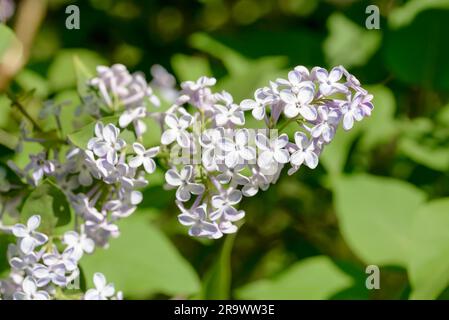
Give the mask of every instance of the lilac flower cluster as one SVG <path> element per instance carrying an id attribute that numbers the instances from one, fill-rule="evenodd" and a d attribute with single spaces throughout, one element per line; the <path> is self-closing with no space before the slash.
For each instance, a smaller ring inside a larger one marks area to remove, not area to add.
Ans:
<path id="1" fill-rule="evenodd" d="M 178 218 L 181 224 L 189 227 L 189 235 L 219 239 L 224 234 L 237 232 L 237 224 L 246 214 L 237 208 L 243 196 L 251 197 L 275 183 L 285 165 L 290 164 L 289 174 L 295 173 L 303 164 L 312 169 L 317 167 L 320 155 L 325 145 L 331 142 L 340 123 L 345 130 L 350 130 L 356 122 L 371 114 L 373 97 L 361 87 L 359 81 L 340 65 L 330 71 L 317 67 L 310 71 L 304 67 L 297 67 L 288 74 L 288 79 L 278 79 L 266 87 L 257 89 L 253 99 L 246 99 L 237 105 L 229 92 L 212 93 L 216 81 L 212 78 L 202 77 L 195 82 L 189 81 L 181 84 L 182 89 L 176 102 L 165 114 L 162 138 L 162 150 L 170 154 L 170 167 L 165 176 L 168 188 L 176 188 L 176 202 L 181 212 Z M 245 111 L 250 111 L 255 119 L 264 121 L 266 129 L 256 131 L 245 127 Z M 293 142 L 286 133 L 279 134 L 279 130 L 289 125 L 294 126 Z"/>
<path id="2" fill-rule="evenodd" d="M 76 213 L 76 217 L 73 231 L 66 232 L 61 239 L 54 238 L 48 243 L 48 237 L 36 231 L 40 221 L 39 216 L 32 216 L 26 226 L 18 224 L 12 227 L 5 227 L 0 223 L 1 231 L 11 232 L 19 238 L 18 244 L 10 247 L 10 261 L 12 269 L 10 278 L 2 282 L 2 294 L 4 298 L 29 299 L 52 298 L 60 291 L 53 290 L 55 285 L 63 288 L 79 274 L 77 263 L 84 253 L 93 253 L 95 247 L 107 247 L 110 239 L 119 236 L 119 229 L 115 222 L 131 215 L 142 200 L 142 194 L 138 189 L 145 187 L 148 183 L 145 176 L 154 172 L 157 166 L 153 158 L 159 153 L 159 146 L 147 149 L 138 141 L 139 137 L 136 130 L 136 140 L 128 144 L 121 136 L 120 129 L 111 123 L 105 125 L 98 120 L 93 131 L 93 135 L 84 148 L 76 147 L 69 143 L 63 148 L 58 148 L 30 155 L 30 162 L 22 170 L 10 162 L 10 166 L 22 180 L 38 187 L 44 179 L 49 179 L 64 193 L 69 203 Z M 113 66 L 117 79 L 110 76 L 105 68 L 99 68 L 100 76 L 89 82 L 113 91 L 103 91 L 118 100 L 117 105 L 124 105 L 118 112 L 120 119 L 133 108 L 146 108 L 140 90 L 145 90 L 146 97 L 151 96 L 154 102 L 159 100 L 150 95 L 151 89 L 142 83 L 142 77 L 132 76 L 131 82 L 126 76 L 130 74 L 118 66 Z M 96 274 L 94 278 L 96 289 L 89 290 L 83 298 L 89 299 L 111 298 L 114 293 L 113 287 L 106 284 L 104 276 Z M 67 246 L 60 254 L 54 244 L 56 240 Z M 23 130 L 23 141 L 32 141 L 27 131 Z M 101 106 L 110 108 L 107 98 Z M 69 147 L 63 158 L 58 155 Z M 126 94 L 126 87 L 131 94 Z M 1 215 L 5 210 L 3 206 Z"/>
<path id="3" fill-rule="evenodd" d="M 154 94 L 152 89 L 147 83 L 143 74 L 140 73 L 130 74 L 126 67 L 120 64 L 116 64 L 111 67 L 101 66 L 97 67 L 97 76 L 89 81 L 90 86 L 98 91 L 98 96 L 103 103 L 101 106 L 112 111 L 121 110 L 124 106 L 125 110 L 121 114 L 119 121 L 120 127 L 125 128 L 133 124 L 137 137 L 141 137 L 147 130 L 144 120 L 149 114 L 146 107 L 147 101 L 154 106 L 160 106 L 160 99 Z"/>
<path id="4" fill-rule="evenodd" d="M 318 67 L 309 70 L 300 66 L 289 72 L 287 79 L 278 79 L 255 91 L 253 99 L 245 99 L 238 104 L 227 91 L 213 92 L 216 79 L 205 77 L 181 83 L 181 89 L 177 91 L 175 78 L 159 65 L 152 68 L 153 79 L 151 84 L 171 106 L 164 112 L 149 112 L 151 106 L 159 106 L 161 102 L 141 73 L 131 74 L 122 64 L 110 67 L 98 66 L 96 76 L 88 82 L 88 92 L 83 97 L 80 111 L 96 118 L 91 138 L 83 145 L 74 146 L 70 141 L 61 140 L 49 150 L 30 155 L 30 162 L 21 170 L 10 161 L 9 165 L 24 182 L 38 187 L 44 180 L 49 180 L 62 191 L 76 214 L 73 230 L 65 233 L 62 238 L 37 232 L 41 217 L 32 216 L 26 225 L 4 226 L 2 216 L 6 211 L 15 219 L 19 218 L 18 208 L 27 194 L 6 198 L 0 211 L 0 231 L 12 233 L 17 237 L 17 243 L 10 246 L 8 253 L 12 270 L 9 278 L 0 281 L 0 295 L 6 299 L 42 299 L 59 298 L 63 291 L 79 274 L 78 262 L 85 253 L 90 254 L 98 247 L 108 248 L 110 238 L 119 236 L 117 221 L 132 214 L 143 199 L 143 195 L 139 190 L 148 185 L 147 177 L 156 170 L 156 157 L 161 165 L 166 165 L 165 180 L 167 189 L 176 189 L 176 204 L 181 212 L 178 217 L 179 222 L 188 228 L 191 236 L 215 239 L 236 231 L 246 213 L 237 207 L 244 197 L 252 197 L 276 183 L 284 167 L 288 166 L 288 174 L 293 174 L 303 165 L 312 169 L 316 168 L 323 148 L 332 141 L 340 122 L 345 130 L 350 130 L 355 123 L 370 115 L 373 108 L 372 97 L 344 67 L 338 66 L 329 71 Z M 100 273 L 94 275 L 95 287 L 79 297 L 86 299 L 117 299 L 121 297 Z M 143 138 L 149 118 L 156 119 L 161 128 L 160 146 L 147 148 Z M 53 116 L 60 125 L 61 105 L 48 103 L 41 112 L 44 117 Z M 0 171 L 0 198 L 14 188 Z M 21 141 L 48 143 L 44 138 L 34 136 L 23 127 Z M 252 129 L 247 118 L 248 114 L 264 125 L 262 129 Z M 117 116 L 119 125 L 100 120 L 106 116 Z M 124 135 L 121 130 L 135 133 L 130 137 Z"/>
<path id="5" fill-rule="evenodd" d="M 0 281 L 0 298 L 4 299 L 25 300 L 48 300 L 62 297 L 61 289 L 76 287 L 75 282 L 79 277 L 80 273 L 78 263 L 84 253 L 91 253 L 94 249 L 94 241 L 74 231 L 69 231 L 64 234 L 62 241 L 65 246 L 61 253 L 55 244 L 50 241 L 48 236 L 37 231 L 41 221 L 40 216 L 36 215 L 29 218 L 26 225 L 18 224 L 12 226 L 10 230 L 17 240 L 16 244 L 10 244 L 8 248 L 8 260 L 12 270 L 8 278 Z M 90 289 L 84 295 L 80 293 L 80 298 L 88 300 L 122 299 L 122 293 L 118 292 L 116 296 L 114 286 L 105 284 L 104 276 L 100 274 L 94 274 L 95 289 Z"/>

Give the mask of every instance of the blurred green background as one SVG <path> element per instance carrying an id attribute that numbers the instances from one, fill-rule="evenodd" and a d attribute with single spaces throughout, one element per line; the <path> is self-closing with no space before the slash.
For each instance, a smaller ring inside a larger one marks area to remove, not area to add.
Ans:
<path id="1" fill-rule="evenodd" d="M 100 271 L 130 298 L 145 299 L 149 298 L 336 299 L 449 299 L 449 124 L 449 0 L 389 0 L 367 1 L 345 0 L 214 0 L 192 1 L 83 0 L 78 1 L 50 0 L 45 9 L 45 17 L 35 36 L 27 64 L 10 81 L 10 89 L 17 93 L 37 89 L 28 104 L 32 114 L 37 115 L 42 102 L 49 99 L 72 101 L 64 112 L 70 117 L 79 102 L 75 89 L 76 81 L 72 58 L 76 54 L 92 71 L 97 64 L 124 63 L 131 71 L 142 70 L 150 80 L 150 66 L 160 64 L 176 75 L 178 81 L 193 80 L 202 75 L 216 76 L 219 88 L 231 92 L 237 101 L 251 97 L 255 89 L 281 76 L 297 65 L 330 67 L 341 64 L 348 68 L 374 96 L 375 109 L 372 116 L 360 123 L 350 132 L 339 131 L 334 142 L 326 148 L 316 170 L 302 169 L 292 177 L 282 176 L 279 182 L 267 191 L 244 201 L 242 207 L 247 213 L 244 224 L 236 235 L 216 241 L 200 241 L 189 237 L 177 221 L 173 193 L 162 190 L 163 172 L 158 172 L 144 192 L 144 201 L 135 215 L 121 223 L 122 237 L 112 241 L 109 250 L 100 250 L 82 262 L 83 270 L 89 280 L 93 272 Z M 11 159 L 23 164 L 34 147 L 26 145 L 23 152 L 17 154 L 12 151 L 19 128 L 20 114 L 10 108 L 8 98 L 0 93 L 0 161 Z M 68 4 L 78 4 L 81 14 L 81 30 L 67 30 L 65 9 Z M 366 8 L 371 3 L 380 8 L 380 30 L 365 29 Z M 368 290 L 365 285 L 367 265 L 378 265 L 380 269 L 380 290 Z M 4 245 L 0 251 L 0 271 L 5 268 Z M 7 24 L 13 27 L 17 21 L 17 16 Z"/>

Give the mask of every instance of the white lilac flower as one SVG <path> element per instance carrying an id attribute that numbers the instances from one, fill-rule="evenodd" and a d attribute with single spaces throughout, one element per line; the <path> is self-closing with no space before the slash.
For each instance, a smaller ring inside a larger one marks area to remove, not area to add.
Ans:
<path id="1" fill-rule="evenodd" d="M 24 291 L 19 291 L 15 293 L 14 294 L 14 300 L 50 300 L 50 296 L 47 291 L 42 290 L 38 290 L 36 283 L 31 277 L 26 277 L 23 281 L 22 286 L 22 290 Z"/>
<path id="2" fill-rule="evenodd" d="M 120 191 L 120 195 L 119 199 L 111 200 L 104 205 L 104 209 L 110 211 L 113 218 L 124 218 L 130 216 L 136 209 L 138 204 L 143 200 L 143 196 L 141 192 L 135 190 L 131 190 L 133 191 L 121 192 Z"/>
<path id="3" fill-rule="evenodd" d="M 212 205 L 216 210 L 210 214 L 210 219 L 213 221 L 217 220 L 223 217 L 225 220 L 234 221 L 241 220 L 237 210 L 234 206 L 240 202 L 242 198 L 242 193 L 238 190 L 233 190 L 233 191 L 218 195 L 212 197 L 211 201 Z"/>
<path id="4" fill-rule="evenodd" d="M 24 270 L 31 269 L 37 262 L 40 258 L 41 254 L 39 253 L 32 252 L 25 254 L 20 250 L 18 250 L 17 246 L 14 244 L 10 244 L 8 247 L 8 259 L 11 266 L 13 268 L 17 270 Z"/>
<path id="5" fill-rule="evenodd" d="M 319 82 L 320 93 L 325 96 L 331 95 L 337 92 L 346 93 L 348 90 L 347 86 L 339 82 L 344 74 L 342 67 L 335 67 L 329 72 L 322 68 L 315 68 L 312 72 L 313 74 Z"/>
<path id="6" fill-rule="evenodd" d="M 109 221 L 104 217 L 101 222 L 89 220 L 85 222 L 85 229 L 86 235 L 94 241 L 96 246 L 107 248 L 109 244 L 109 240 L 112 236 L 112 238 L 117 238 L 120 234 L 118 226 Z"/>
<path id="7" fill-rule="evenodd" d="M 322 138 L 325 143 L 329 143 L 333 138 L 340 118 L 338 114 L 335 110 L 332 110 L 325 106 L 320 106 L 318 109 L 318 113 L 319 117 L 318 118 L 317 123 L 311 130 L 311 134 L 313 138 Z"/>
<path id="8" fill-rule="evenodd" d="M 218 102 L 223 102 L 224 105 L 218 103 L 214 105 L 216 110 L 215 119 L 217 126 L 223 126 L 236 125 L 240 126 L 245 123 L 245 119 L 243 110 L 241 110 L 240 106 L 234 103 L 233 104 L 233 99 L 231 95 L 227 92 L 223 92 L 216 95 Z"/>
<path id="9" fill-rule="evenodd" d="M 28 254 L 32 252 L 36 247 L 44 244 L 48 241 L 48 237 L 45 234 L 34 231 L 39 227 L 41 220 L 40 216 L 34 215 L 28 219 L 26 226 L 22 224 L 17 224 L 13 226 L 12 231 L 15 236 L 20 239 L 19 244 L 20 249 L 24 254 Z"/>
<path id="10" fill-rule="evenodd" d="M 79 184 L 85 187 L 92 185 L 93 181 L 92 176 L 100 177 L 98 171 L 96 164 L 93 170 L 92 166 L 86 162 L 87 155 L 84 150 L 82 150 L 79 148 L 74 148 L 68 152 L 66 156 L 67 160 L 67 171 L 70 173 L 76 174 Z M 93 161 L 95 161 L 92 153 L 93 152 L 89 151 Z"/>
<path id="11" fill-rule="evenodd" d="M 61 264 L 55 264 L 50 266 L 46 266 L 42 264 L 36 264 L 33 268 L 31 272 L 33 277 L 36 281 L 37 287 L 43 287 L 51 283 L 55 284 L 55 285 L 63 287 L 67 285 L 67 281 L 66 272 L 65 266 Z"/>
<path id="12" fill-rule="evenodd" d="M 266 114 L 266 109 L 265 109 L 269 99 L 267 99 L 265 93 L 264 95 L 263 89 L 257 89 L 254 95 L 255 100 L 249 99 L 244 99 L 240 104 L 241 110 L 246 111 L 251 110 L 252 112 L 253 117 L 257 120 L 263 120 Z"/>
<path id="13" fill-rule="evenodd" d="M 90 289 L 86 292 L 84 296 L 84 300 L 107 300 L 110 298 L 112 298 L 115 292 L 115 288 L 113 284 L 108 284 L 105 277 L 102 273 L 95 273 L 93 277 L 93 280 L 95 288 L 94 289 Z"/>
<path id="14" fill-rule="evenodd" d="M 256 136 L 256 143 L 257 147 L 261 150 L 261 153 L 259 154 L 257 162 L 260 167 L 264 169 L 270 169 L 275 166 L 277 169 L 277 164 L 284 164 L 289 162 L 289 153 L 286 147 L 288 143 L 288 136 L 285 134 L 283 134 L 277 138 L 269 140 L 264 134 L 258 133 Z"/>
<path id="15" fill-rule="evenodd" d="M 31 171 L 32 178 L 35 185 L 36 185 L 43 179 L 44 174 L 51 175 L 55 170 L 55 164 L 51 161 L 46 159 L 46 154 L 42 152 L 36 155 L 30 155 L 30 163 L 23 169 L 27 172 Z"/>
<path id="16" fill-rule="evenodd" d="M 77 260 L 74 255 L 74 248 L 69 247 L 64 250 L 61 255 L 54 245 L 52 252 L 44 254 L 42 257 L 43 263 L 49 267 L 64 267 L 66 271 L 74 271 L 77 267 Z"/>
<path id="17" fill-rule="evenodd" d="M 217 165 L 216 161 L 222 153 L 221 149 L 219 147 L 219 142 L 223 139 L 224 135 L 224 128 L 212 128 L 206 130 L 202 132 L 200 137 L 199 142 L 202 148 L 202 161 L 203 165 L 207 170 L 212 171 L 217 170 Z"/>
<path id="18" fill-rule="evenodd" d="M 88 145 L 88 149 L 93 151 L 96 156 L 101 157 L 105 157 L 109 163 L 114 164 L 117 162 L 117 151 L 121 151 L 126 145 L 125 141 L 119 137 L 120 131 L 117 127 L 112 124 L 108 124 L 105 126 L 100 122 L 98 122 L 95 127 L 95 133 L 96 137 L 89 140 Z"/>
<path id="19" fill-rule="evenodd" d="M 183 148 L 188 148 L 190 145 L 190 140 L 189 135 L 186 129 L 193 123 L 193 119 L 190 115 L 184 114 L 179 118 L 175 115 L 171 114 L 167 114 L 165 118 L 165 123 L 168 127 L 168 129 L 164 131 L 161 137 L 161 144 L 168 145 L 175 141 Z"/>
<path id="20" fill-rule="evenodd" d="M 248 145 L 249 141 L 249 131 L 246 129 L 240 129 L 235 132 L 235 142 L 229 139 L 224 138 L 219 142 L 218 147 L 223 151 L 219 158 L 224 159 L 225 164 L 230 168 L 234 167 L 238 164 L 242 164 L 246 161 L 250 161 L 255 159 L 256 155 L 256 149 Z"/>
<path id="21" fill-rule="evenodd" d="M 260 189 L 264 191 L 268 189 L 270 181 L 268 179 L 264 173 L 263 173 L 259 170 L 254 169 L 251 176 L 249 178 L 249 182 L 243 186 L 242 190 L 242 194 L 247 197 L 251 197 L 256 195 Z"/>
<path id="22" fill-rule="evenodd" d="M 87 237 L 85 233 L 78 234 L 77 232 L 73 231 L 67 231 L 63 237 L 63 243 L 65 243 L 68 248 L 73 248 L 73 252 L 72 255 L 75 260 L 80 260 L 84 253 L 84 252 L 90 254 L 94 251 L 95 245 L 94 241 Z"/>
<path id="23" fill-rule="evenodd" d="M 312 82 L 304 82 L 297 87 L 293 87 L 290 89 L 283 90 L 279 93 L 281 98 L 286 104 L 284 110 L 285 115 L 289 118 L 296 118 L 299 114 L 305 119 L 311 121 L 317 119 L 317 112 L 315 107 L 310 104 L 314 100 L 315 91 L 314 86 Z"/>
<path id="24" fill-rule="evenodd" d="M 317 167 L 319 159 L 318 158 L 313 141 L 310 141 L 304 133 L 298 131 L 295 134 L 295 142 L 297 150 L 292 153 L 290 157 L 290 163 L 294 166 L 298 167 L 305 163 L 305 165 L 311 169 L 315 169 Z"/>
<path id="25" fill-rule="evenodd" d="M 192 182 L 193 174 L 194 176 L 193 166 L 187 165 L 182 168 L 180 172 L 175 169 L 171 169 L 166 172 L 165 177 L 167 184 L 171 187 L 177 187 L 176 198 L 180 201 L 185 202 L 190 200 L 192 194 L 199 195 L 203 193 L 205 189 L 204 185 L 197 183 Z"/>
<path id="26" fill-rule="evenodd" d="M 217 234 L 219 230 L 216 224 L 208 222 L 207 206 L 208 205 L 204 204 L 190 211 L 184 210 L 183 209 L 183 213 L 178 216 L 178 220 L 182 225 L 190 227 L 189 231 L 189 235 L 197 237 L 212 237 Z"/>
<path id="27" fill-rule="evenodd" d="M 134 108 L 125 110 L 121 115 L 119 119 L 119 125 L 122 129 L 127 127 L 132 123 L 133 123 L 136 133 L 138 137 L 142 136 L 146 131 L 147 128 L 145 123 L 141 120 L 143 119 L 147 116 L 147 112 L 145 107 L 141 106 L 141 107 Z"/>
<path id="28" fill-rule="evenodd" d="M 225 165 L 221 164 L 222 165 L 218 165 L 218 171 L 220 172 L 216 177 L 218 181 L 222 184 L 226 184 L 231 183 L 238 185 L 245 185 L 249 183 L 250 182 L 248 178 L 240 173 L 245 167 L 245 165 L 237 165 L 231 168 Z"/>
<path id="29" fill-rule="evenodd" d="M 154 95 L 152 90 L 148 85 L 144 77 L 141 73 L 138 73 L 131 75 L 125 66 L 120 64 L 116 64 L 111 67 L 101 66 L 97 66 L 97 77 L 94 78 L 89 82 L 91 86 L 98 89 L 100 96 L 107 106 L 114 109 L 118 104 L 122 104 L 126 107 L 130 107 L 141 106 L 144 102 L 145 99 L 149 99 L 151 103 L 157 106 L 159 105 L 159 99 Z"/>
<path id="30" fill-rule="evenodd" d="M 104 215 L 97 210 L 90 202 L 90 200 L 86 195 L 82 194 L 78 194 L 72 203 L 72 205 L 76 213 L 82 217 L 84 219 L 88 221 L 94 221 L 98 222 L 103 221 L 104 217 Z"/>
<path id="31" fill-rule="evenodd" d="M 181 92 L 181 96 L 188 96 L 188 102 L 194 106 L 205 111 L 210 111 L 213 107 L 214 102 L 215 104 L 215 97 L 211 93 L 210 87 L 216 85 L 216 79 L 203 76 L 196 81 L 186 81 L 181 84 L 182 91 Z"/>
<path id="32" fill-rule="evenodd" d="M 158 154 L 160 147 L 154 147 L 146 150 L 140 143 L 134 143 L 133 146 L 134 151 L 137 155 L 129 160 L 129 165 L 131 168 L 135 168 L 139 167 L 143 165 L 146 172 L 150 174 L 154 172 L 156 168 L 156 164 L 153 158 Z"/>
<path id="33" fill-rule="evenodd" d="M 23 272 L 12 269 L 10 273 L 7 278 L 0 280 L 0 298 L 4 300 L 13 300 L 14 298 L 14 294 L 18 292 L 23 292 L 23 283 L 24 277 Z"/>
<path id="34" fill-rule="evenodd" d="M 175 101 L 179 94 L 176 88 L 176 78 L 171 74 L 163 67 L 160 65 L 153 65 L 150 71 L 153 78 L 150 84 L 152 87 L 159 91 L 164 99 L 171 103 Z"/>
<path id="35" fill-rule="evenodd" d="M 343 128 L 346 130 L 350 130 L 353 126 L 355 121 L 361 121 L 365 116 L 369 116 L 373 107 L 372 102 L 371 104 L 372 95 L 366 96 L 359 92 L 352 97 L 352 99 L 344 103 L 341 108 L 343 115 Z"/>

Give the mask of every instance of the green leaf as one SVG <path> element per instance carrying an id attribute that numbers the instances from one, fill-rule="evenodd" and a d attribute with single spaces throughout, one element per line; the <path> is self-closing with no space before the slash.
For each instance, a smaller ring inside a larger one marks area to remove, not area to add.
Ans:
<path id="1" fill-rule="evenodd" d="M 449 284 L 449 198 L 444 198 L 429 202 L 421 207 L 418 211 L 413 222 L 412 233 L 412 249 L 410 253 L 410 260 L 408 268 L 408 272 L 412 288 L 411 299 L 435 299 Z"/>
<path id="2" fill-rule="evenodd" d="M 191 80 L 195 81 L 197 79 L 202 76 L 212 76 L 212 74 L 209 63 L 207 59 L 203 57 L 199 57 L 191 56 L 180 54 L 176 54 L 171 58 L 171 63 L 174 71 L 179 81 L 186 81 Z"/>
<path id="3" fill-rule="evenodd" d="M 343 172 L 344 167 L 347 161 L 351 145 L 360 133 L 360 127 L 357 123 L 351 131 L 346 132 L 342 130 L 337 130 L 335 137 L 331 143 L 325 147 L 323 152 L 320 158 L 320 162 L 325 168 L 331 176 L 335 176 Z"/>
<path id="4" fill-rule="evenodd" d="M 77 89 L 78 92 L 80 96 L 85 96 L 88 90 L 87 84 L 88 80 L 92 78 L 93 74 L 93 69 L 89 70 L 89 66 L 88 68 L 82 61 L 78 55 L 73 56 L 73 62 L 75 70 Z"/>
<path id="5" fill-rule="evenodd" d="M 25 201 L 21 213 L 21 222 L 26 223 L 29 218 L 34 215 L 41 215 L 41 224 L 39 228 L 41 231 L 48 235 L 52 235 L 56 234 L 56 228 L 64 226 L 70 223 L 71 219 L 71 212 L 69 204 L 65 195 L 62 191 L 48 180 L 46 181 L 32 191 Z"/>
<path id="6" fill-rule="evenodd" d="M 424 193 L 412 185 L 395 179 L 371 176 L 364 174 L 349 176 L 343 176 L 334 181 L 334 190 L 336 209 L 340 228 L 345 241 L 358 257 L 368 264 L 406 266 L 409 252 L 412 246 L 410 232 L 414 214 L 416 210 L 425 200 Z"/>
<path id="7" fill-rule="evenodd" d="M 375 97 L 373 99 L 374 109 L 371 116 L 365 119 L 360 123 L 356 124 L 363 130 L 363 135 L 360 144 L 367 149 L 374 147 L 378 144 L 391 141 L 391 138 L 398 132 L 398 127 L 395 121 L 396 103 L 393 92 L 388 88 L 382 85 L 377 85 L 375 86 L 368 86 L 364 87 Z"/>
<path id="8" fill-rule="evenodd" d="M 80 80 L 80 73 L 84 76 L 88 75 L 89 73 L 93 74 L 95 70 L 96 66 L 105 64 L 106 62 L 103 58 L 96 53 L 85 49 L 64 49 L 59 51 L 49 68 L 48 73 L 48 77 L 50 88 L 54 91 L 59 91 L 65 89 L 75 88 Z M 81 60 L 84 70 L 80 72 L 80 68 Z"/>
<path id="9" fill-rule="evenodd" d="M 368 62 L 378 49 L 381 43 L 381 35 L 380 31 L 374 30 L 368 30 L 363 27 L 358 25 L 350 20 L 340 13 L 334 13 L 328 18 L 327 25 L 330 34 L 323 44 L 323 48 L 327 61 L 330 66 L 343 65 L 347 68 L 355 66 L 361 66 Z"/>
<path id="10" fill-rule="evenodd" d="M 388 15 L 388 20 L 389 26 L 393 28 L 397 28 L 405 26 L 411 23 L 416 16 L 421 12 L 425 10 L 432 9 L 449 9 L 449 0 L 428 0 L 424 1 L 420 0 L 412 0 L 399 7 L 394 8 Z"/>
<path id="11" fill-rule="evenodd" d="M 427 10 L 419 13 L 414 20 L 410 24 L 398 29 L 387 32 L 384 48 L 384 55 L 386 65 L 396 78 L 409 85 L 417 85 L 427 88 L 449 91 L 449 62 L 447 58 L 449 55 L 449 43 L 447 40 L 446 28 L 449 17 L 449 10 Z"/>
<path id="12" fill-rule="evenodd" d="M 40 98 L 46 98 L 48 94 L 49 89 L 48 88 L 48 83 L 46 79 L 36 72 L 28 69 L 24 69 L 15 77 L 15 81 L 19 84 L 24 91 L 28 91 L 35 90 L 35 95 Z"/>
<path id="13" fill-rule="evenodd" d="M 426 166 L 435 170 L 443 171 L 447 171 L 449 168 L 449 149 L 439 146 L 435 146 L 427 145 L 421 142 L 406 136 L 399 139 L 398 150 L 417 163 L 422 164 Z"/>
<path id="14" fill-rule="evenodd" d="M 244 287 L 237 289 L 236 294 L 237 298 L 242 299 L 251 299 L 266 300 L 270 299 L 281 300 L 281 299 L 290 300 L 309 299 L 314 300 L 327 299 L 339 292 L 352 286 L 353 282 L 352 278 L 344 273 L 326 256 L 319 256 L 308 258 L 296 263 L 278 276 L 273 279 L 266 279 L 257 281 L 244 286 Z"/>
<path id="15" fill-rule="evenodd" d="M 217 86 L 217 90 L 226 90 L 232 94 L 236 102 L 253 95 L 255 90 L 260 87 L 268 84 L 270 80 L 275 79 L 281 76 L 285 77 L 287 73 L 281 70 L 287 65 L 288 58 L 281 56 L 269 56 L 254 60 L 246 58 L 238 52 L 230 48 L 204 33 L 196 33 L 189 38 L 191 46 L 197 49 L 209 54 L 214 57 L 221 60 L 226 68 L 229 74 L 221 79 Z"/>
<path id="16" fill-rule="evenodd" d="M 81 263 L 88 281 L 88 286 L 92 287 L 92 277 L 95 272 L 103 272 L 108 280 L 114 283 L 117 290 L 123 290 L 125 297 L 130 298 L 143 299 L 155 294 L 160 293 L 172 296 L 177 295 L 187 296 L 198 292 L 200 288 L 199 280 L 195 272 L 188 262 L 180 255 L 176 249 L 162 233 L 150 223 L 145 214 L 137 212 L 130 217 L 125 219 L 119 223 L 121 234 L 119 238 L 111 240 L 109 248 L 105 250 L 97 249 L 93 255 L 83 257 Z"/>
<path id="17" fill-rule="evenodd" d="M 2 62 L 3 57 L 7 51 L 9 49 L 13 47 L 17 47 L 17 53 L 19 57 L 22 52 L 22 46 L 21 44 L 16 37 L 13 31 L 3 23 L 0 23 L 0 62 Z"/>
<path id="18" fill-rule="evenodd" d="M 97 122 L 98 121 L 94 121 L 75 132 L 68 135 L 68 139 L 76 146 L 80 148 L 85 149 L 87 146 L 88 141 L 94 136 L 94 129 Z M 115 125 L 118 125 L 118 116 L 111 116 L 109 117 L 105 117 L 99 120 L 100 121 L 105 125 L 111 123 Z"/>
<path id="19" fill-rule="evenodd" d="M 223 243 L 223 246 L 218 258 L 211 268 L 203 281 L 202 298 L 208 300 L 221 300 L 230 298 L 230 292 L 232 272 L 231 271 L 231 256 L 232 248 L 234 243 L 235 235 L 227 235 Z"/>

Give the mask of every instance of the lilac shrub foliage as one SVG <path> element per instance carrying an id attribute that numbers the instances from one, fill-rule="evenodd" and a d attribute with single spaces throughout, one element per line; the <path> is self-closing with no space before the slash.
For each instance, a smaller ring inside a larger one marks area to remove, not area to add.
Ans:
<path id="1" fill-rule="evenodd" d="M 95 118 L 88 130 L 89 137 L 82 146 L 69 139 L 64 140 L 50 149 L 30 156 L 29 162 L 22 170 L 10 161 L 9 166 L 24 182 L 34 187 L 50 182 L 64 193 L 75 214 L 74 228 L 61 235 L 45 234 L 39 231 L 42 213 L 37 212 L 29 218 L 26 224 L 0 225 L 0 230 L 15 236 L 16 242 L 8 247 L 8 258 L 11 268 L 9 277 L 0 281 L 0 294 L 3 299 L 64 299 L 68 289 L 79 277 L 79 260 L 86 254 L 93 254 L 97 247 L 107 248 L 110 239 L 120 236 L 117 221 L 132 215 L 143 198 L 141 191 L 148 183 L 158 164 L 165 172 L 166 188 L 176 190 L 175 202 L 180 211 L 179 222 L 188 228 L 190 236 L 216 239 L 236 231 L 246 212 L 237 208 L 243 197 L 251 197 L 275 184 L 285 166 L 291 175 L 303 165 L 312 169 L 316 168 L 323 148 L 331 142 L 340 123 L 345 130 L 350 130 L 356 122 L 370 115 L 373 108 L 372 97 L 344 67 L 338 66 L 329 71 L 316 67 L 310 70 L 301 66 L 289 72 L 287 79 L 278 79 L 255 91 L 254 98 L 236 102 L 230 93 L 214 91 L 216 79 L 206 77 L 184 82 L 177 88 L 175 78 L 160 66 L 154 66 L 151 71 L 153 78 L 149 85 L 141 73 L 131 74 L 124 65 L 99 66 L 95 77 L 88 79 L 77 114 Z M 95 288 L 69 296 L 80 299 L 122 299 L 122 292 L 117 292 L 101 273 L 95 273 L 94 278 Z M 1 215 L 7 214 L 18 221 L 18 209 L 25 199 L 18 197 L 4 197 Z M 148 146 L 144 137 L 150 123 L 161 127 L 160 145 Z M 42 110 L 41 117 L 53 117 L 60 123 L 61 105 L 47 103 Z M 0 197 L 14 187 L 0 170 Z M 22 128 L 22 141 L 46 142 L 34 138 L 24 124 Z M 282 130 L 294 127 L 294 134 L 290 136 Z M 253 123 L 258 123 L 258 129 L 253 128 Z M 164 109 L 159 107 L 164 104 L 169 106 Z"/>

